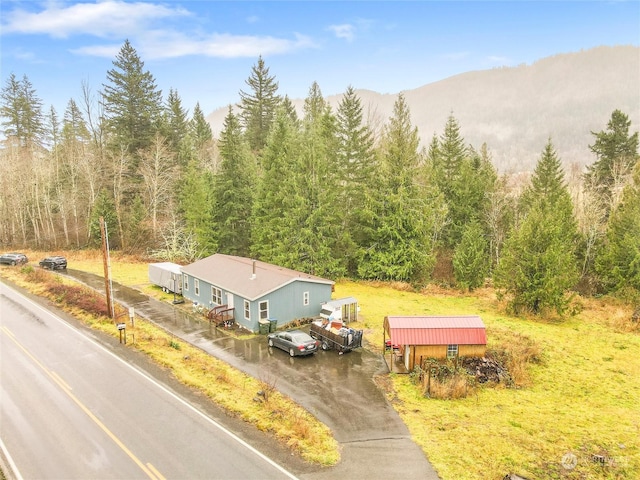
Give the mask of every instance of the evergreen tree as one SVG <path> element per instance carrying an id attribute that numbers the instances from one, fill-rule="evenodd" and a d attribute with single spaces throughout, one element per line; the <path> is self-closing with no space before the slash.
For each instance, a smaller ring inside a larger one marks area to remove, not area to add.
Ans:
<path id="1" fill-rule="evenodd" d="M 225 119 L 219 142 L 221 161 L 218 173 L 215 177 L 214 202 L 215 206 L 214 221 L 215 227 L 218 231 L 218 245 L 220 253 L 243 256 L 247 256 L 250 251 L 251 229 L 251 218 L 256 181 L 256 170 L 255 161 L 242 134 L 241 127 L 238 117 L 230 109 Z"/>
<path id="2" fill-rule="evenodd" d="M 305 101 L 301 145 L 296 174 L 301 199 L 299 211 L 294 213 L 298 220 L 299 229 L 297 233 L 298 241 L 293 245 L 292 258 L 297 264 L 297 269 L 323 276 L 336 277 L 345 275 L 345 259 L 340 246 L 344 244 L 345 231 L 340 228 L 342 209 L 338 203 L 339 173 L 336 162 L 337 153 L 336 120 L 329 105 L 324 99 L 318 84 L 314 82 Z"/>
<path id="3" fill-rule="evenodd" d="M 199 103 L 196 103 L 191 121 L 189 122 L 190 132 L 194 142 L 196 149 L 199 149 L 210 142 L 213 138 L 213 134 L 210 125 L 206 120 L 202 111 Z"/>
<path id="4" fill-rule="evenodd" d="M 549 140 L 537 165 L 530 186 L 522 195 L 523 219 L 506 241 L 501 262 L 495 274 L 496 285 L 511 295 L 510 305 L 516 312 L 524 309 L 538 314 L 549 308 L 553 308 L 559 313 L 563 313 L 568 305 L 567 291 L 574 286 L 578 278 L 578 272 L 575 253 L 577 236 L 577 230 L 573 216 L 571 199 L 565 184 L 560 162 L 550 140 Z"/>
<path id="5" fill-rule="evenodd" d="M 432 243 L 433 211 L 430 207 L 428 198 L 415 181 L 421 158 L 418 151 L 419 139 L 417 130 L 411 123 L 409 110 L 402 93 L 395 102 L 392 116 L 385 127 L 380 150 L 379 188 L 370 198 L 371 206 L 367 208 L 369 220 L 365 227 L 368 236 L 366 245 L 362 247 L 359 253 L 360 261 L 358 267 L 359 276 L 366 279 L 417 281 L 424 279 L 433 266 Z"/>
<path id="6" fill-rule="evenodd" d="M 598 159 L 589 167 L 585 177 L 586 185 L 593 189 L 601 197 L 606 209 L 606 217 L 616 205 L 619 195 L 623 188 L 626 180 L 639 158 L 638 151 L 639 139 L 638 132 L 630 134 L 629 130 L 631 123 L 627 115 L 616 109 L 612 114 L 607 126 L 607 130 L 595 133 L 591 132 L 595 137 L 595 144 L 588 146 Z"/>
<path id="7" fill-rule="evenodd" d="M 627 287 L 635 289 L 636 294 L 640 293 L 640 162 L 637 162 L 634 169 L 632 182 L 626 186 L 620 203 L 610 216 L 604 247 L 597 259 L 597 270 L 604 285 L 608 291 L 617 291 Z"/>
<path id="8" fill-rule="evenodd" d="M 144 63 L 128 40 L 126 40 L 113 63 L 114 68 L 107 72 L 107 79 L 108 83 L 103 85 L 102 99 L 107 125 L 117 144 L 124 147 L 129 153 L 134 154 L 139 150 L 147 148 L 153 142 L 159 123 L 162 107 L 161 91 L 157 89 L 154 78 L 150 72 L 144 70 Z"/>
<path id="9" fill-rule="evenodd" d="M 483 228 L 479 221 L 475 220 L 466 225 L 461 241 L 456 248 L 453 258 L 453 264 L 457 285 L 461 288 L 467 290 L 472 290 L 483 285 L 489 269 L 488 243 L 485 238 Z"/>
<path id="10" fill-rule="evenodd" d="M 337 166 L 340 178 L 336 185 L 339 196 L 338 200 L 342 214 L 341 227 L 345 234 L 345 241 L 342 255 L 349 260 L 349 272 L 354 275 L 357 270 L 355 251 L 358 243 L 362 243 L 363 239 L 359 232 L 360 217 L 364 210 L 368 191 L 374 184 L 375 159 L 373 134 L 368 126 L 363 122 L 363 109 L 359 98 L 352 87 L 349 87 L 338 106 L 337 115 L 337 133 L 338 137 Z"/>
<path id="11" fill-rule="evenodd" d="M 163 134 L 167 141 L 168 147 L 179 166 L 186 167 L 190 158 L 190 148 L 189 127 L 188 112 L 183 108 L 181 99 L 176 90 L 170 89 L 166 103 L 164 119 L 164 129 Z"/>
<path id="12" fill-rule="evenodd" d="M 278 109 L 274 123 L 262 156 L 262 174 L 259 180 L 256 198 L 254 205 L 252 239 L 252 254 L 264 261 L 286 266 L 297 265 L 295 255 L 291 255 L 293 245 L 298 241 L 299 219 L 296 214 L 302 209 L 303 199 L 296 175 L 296 168 L 300 146 L 300 134 L 287 112 L 283 109 Z"/>
<path id="13" fill-rule="evenodd" d="M 276 110 L 280 102 L 280 98 L 277 94 L 278 84 L 274 76 L 270 76 L 269 71 L 261 55 L 256 64 L 252 67 L 251 76 L 245 81 L 251 90 L 247 92 L 240 90 L 241 101 L 240 105 L 242 122 L 249 145 L 254 153 L 259 154 L 264 147 L 272 124 L 274 120 Z"/>
<path id="14" fill-rule="evenodd" d="M 2 123 L 4 135 L 8 138 L 13 138 L 18 142 L 18 146 L 32 148 L 36 146 L 42 147 L 44 143 L 45 129 L 44 115 L 42 109 L 42 102 L 26 75 L 20 80 L 12 73 L 7 80 L 5 85 L 0 93 L 0 117 L 5 119 Z"/>
<path id="15" fill-rule="evenodd" d="M 216 253 L 217 247 L 217 240 L 213 214 L 214 207 L 213 190 L 213 175 L 201 166 L 197 159 L 192 159 L 187 167 L 182 183 L 179 196 L 179 210 L 185 226 L 174 224 L 169 231 L 168 238 L 175 239 L 178 231 L 180 238 L 188 238 L 195 243 L 195 250 L 202 256 L 207 256 Z"/>
<path id="16" fill-rule="evenodd" d="M 485 145 L 483 145 L 481 151 L 477 152 L 471 148 L 467 149 L 469 153 L 462 161 L 459 167 L 458 174 L 454 177 L 448 203 L 450 211 L 450 225 L 447 242 L 448 246 L 456 246 L 460 242 L 468 224 L 474 221 L 483 221 L 491 193 L 496 189 L 497 174 L 491 162 L 490 156 Z"/>

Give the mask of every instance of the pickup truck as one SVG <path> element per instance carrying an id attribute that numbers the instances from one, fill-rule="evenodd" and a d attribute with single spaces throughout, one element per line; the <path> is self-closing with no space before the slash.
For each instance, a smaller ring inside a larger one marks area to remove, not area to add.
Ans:
<path id="1" fill-rule="evenodd" d="M 336 349 L 341 354 L 345 352 L 350 351 L 356 348 L 362 347 L 362 341 L 363 331 L 342 326 L 338 329 L 336 324 L 324 321 L 313 321 L 310 326 L 310 336 L 320 342 L 320 346 L 324 350 Z"/>

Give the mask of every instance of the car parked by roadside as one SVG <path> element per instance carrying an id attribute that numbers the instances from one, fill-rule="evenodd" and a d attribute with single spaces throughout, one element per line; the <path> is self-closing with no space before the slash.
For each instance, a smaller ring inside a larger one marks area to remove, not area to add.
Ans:
<path id="1" fill-rule="evenodd" d="M 28 259 L 26 255 L 21 253 L 6 253 L 1 255 L 0 256 L 0 264 L 10 265 L 14 266 L 15 265 L 20 265 L 28 263 Z"/>
<path id="2" fill-rule="evenodd" d="M 50 256 L 46 257 L 39 262 L 39 265 L 43 268 L 52 270 L 65 269 L 67 268 L 67 261 L 65 257 L 61 256 Z"/>
<path id="3" fill-rule="evenodd" d="M 276 347 L 288 352 L 291 357 L 298 356 L 309 355 L 315 353 L 318 349 L 318 342 L 306 333 L 300 330 L 290 330 L 288 331 L 276 332 L 268 335 L 267 340 L 269 347 Z"/>

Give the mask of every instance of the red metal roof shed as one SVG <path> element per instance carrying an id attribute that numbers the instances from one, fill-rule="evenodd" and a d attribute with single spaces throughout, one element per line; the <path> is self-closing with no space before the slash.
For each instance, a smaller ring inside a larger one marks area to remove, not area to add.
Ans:
<path id="1" fill-rule="evenodd" d="M 479 316 L 386 316 L 384 320 L 384 329 L 394 345 L 486 345 L 486 332 L 484 324 Z"/>

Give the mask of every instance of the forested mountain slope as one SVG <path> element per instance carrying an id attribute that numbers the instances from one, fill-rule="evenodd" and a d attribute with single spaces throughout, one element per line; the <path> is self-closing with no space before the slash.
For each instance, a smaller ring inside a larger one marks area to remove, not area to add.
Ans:
<path id="1" fill-rule="evenodd" d="M 576 164 L 583 166 L 592 163 L 595 159 L 587 146 L 593 143 L 592 131 L 600 131 L 606 124 L 615 108 L 625 112 L 631 121 L 633 130 L 637 131 L 640 124 L 640 48 L 632 46 L 599 47 L 599 48 L 547 57 L 529 65 L 465 73 L 404 92 L 412 117 L 412 121 L 419 131 L 422 145 L 428 145 L 434 134 L 441 135 L 448 116 L 453 114 L 461 126 L 461 133 L 466 142 L 477 148 L 486 143 L 492 155 L 495 167 L 502 173 L 532 171 L 548 139 L 552 140 L 564 165 Z M 398 92 L 387 94 L 358 89 L 358 85 L 353 85 L 374 125 L 382 125 L 389 117 Z M 208 118 L 215 135 L 219 134 L 227 107 L 210 113 Z M 334 109 L 343 96 L 339 94 L 326 97 Z M 305 99 L 294 99 L 293 103 L 300 113 Z"/>

